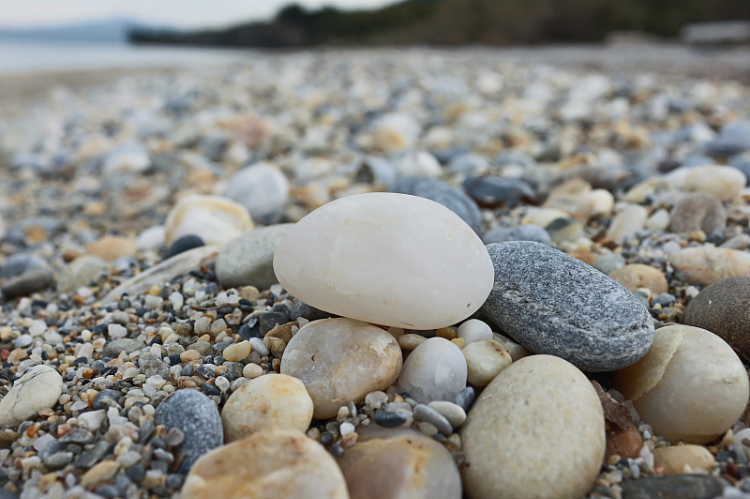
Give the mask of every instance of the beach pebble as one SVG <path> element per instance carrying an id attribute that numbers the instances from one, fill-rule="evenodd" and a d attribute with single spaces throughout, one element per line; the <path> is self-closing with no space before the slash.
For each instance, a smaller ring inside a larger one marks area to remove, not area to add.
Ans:
<path id="1" fill-rule="evenodd" d="M 750 235 L 746 234 L 741 234 L 727 240 L 723 243 L 721 245 L 722 248 L 732 249 L 739 250 L 747 249 L 750 245 Z"/>
<path id="2" fill-rule="evenodd" d="M 112 262 L 124 256 L 134 256 L 137 252 L 135 240 L 126 237 L 108 236 L 91 243 L 87 247 L 87 254 L 101 258 L 106 261 Z"/>
<path id="3" fill-rule="evenodd" d="M 671 221 L 671 215 L 667 210 L 663 209 L 659 209 L 654 212 L 648 219 L 645 225 L 645 229 L 651 231 L 663 231 L 667 230 L 670 225 Z"/>
<path id="4" fill-rule="evenodd" d="M 362 401 L 368 393 L 378 390 L 384 390 L 396 381 L 401 371 L 402 363 L 401 350 L 395 338 L 385 331 L 372 325 L 349 319 L 340 318 L 322 320 L 309 323 L 298 331 L 287 345 L 281 360 L 281 373 L 300 379 L 307 389 L 314 404 L 314 417 L 318 419 L 336 416 L 339 408 L 352 401 L 356 404 Z"/>
<path id="5" fill-rule="evenodd" d="M 412 115 L 407 113 L 390 113 L 380 117 L 373 126 L 373 145 L 377 148 L 387 153 L 393 153 L 405 150 L 414 146 L 422 128 Z"/>
<path id="6" fill-rule="evenodd" d="M 122 338 L 118 339 L 112 340 L 106 343 L 103 351 L 104 355 L 112 358 L 116 358 L 123 352 L 128 354 L 141 349 L 146 346 L 143 342 L 138 340 L 127 338 Z"/>
<path id="7" fill-rule="evenodd" d="M 721 435 L 737 421 L 747 405 L 749 393 L 748 377 L 739 358 L 724 340 L 710 332 L 696 327 L 681 325 L 673 325 L 660 328 L 656 332 L 651 350 L 641 361 L 618 372 L 614 379 L 614 387 L 633 403 L 641 418 L 654 429 L 655 433 L 674 443 L 681 440 L 687 443 L 706 443 Z"/>
<path id="8" fill-rule="evenodd" d="M 154 416 L 154 423 L 165 426 L 167 431 L 175 428 L 184 433 L 185 438 L 179 446 L 179 450 L 184 456 L 179 468 L 180 473 L 187 474 L 198 459 L 207 452 L 221 446 L 223 442 L 223 430 L 221 416 L 213 401 L 205 395 L 196 390 L 183 389 L 177 391 L 159 405 Z"/>
<path id="9" fill-rule="evenodd" d="M 165 239 L 165 229 L 163 225 L 157 225 L 145 229 L 136 239 L 136 247 L 140 250 L 147 250 L 155 248 L 164 243 Z"/>
<path id="10" fill-rule="evenodd" d="M 466 360 L 467 366 L 468 381 L 472 386 L 481 387 L 488 385 L 499 373 L 510 365 L 512 361 L 511 357 L 503 345 L 496 341 L 490 339 L 471 343 L 463 348 L 462 352 Z"/>
<path id="11" fill-rule="evenodd" d="M 531 497 L 543 497 L 551 499 L 564 499 L 581 497 L 586 494 L 599 473 L 605 450 L 605 425 L 602 407 L 596 392 L 587 378 L 571 364 L 559 358 L 546 355 L 537 355 L 522 359 L 508 367 L 487 386 L 471 409 L 461 432 L 465 460 L 461 468 L 465 493 L 471 499 L 498 497 L 510 499 L 525 499 Z"/>
<path id="12" fill-rule="evenodd" d="M 610 273 L 609 277 L 613 279 L 630 291 L 634 293 L 641 288 L 646 288 L 650 290 L 653 296 L 657 296 L 668 291 L 668 284 L 666 279 L 660 270 L 649 265 L 639 264 L 630 264 Z"/>
<path id="13" fill-rule="evenodd" d="M 713 499 L 721 495 L 726 486 L 726 482 L 719 477 L 702 475 L 681 475 L 645 477 L 637 479 L 624 481 L 620 484 L 623 499 L 651 499 L 655 498 L 674 499 Z"/>
<path id="14" fill-rule="evenodd" d="M 58 279 L 57 288 L 60 293 L 73 293 L 79 288 L 87 285 L 98 278 L 108 265 L 106 261 L 97 256 L 89 255 L 82 255 L 69 264 L 61 274 Z"/>
<path id="15" fill-rule="evenodd" d="M 462 407 L 452 402 L 446 401 L 433 401 L 428 404 L 429 407 L 439 413 L 448 420 L 452 427 L 456 428 L 464 423 L 466 419 L 466 413 Z"/>
<path id="16" fill-rule="evenodd" d="M 395 161 L 394 166 L 398 175 L 404 177 L 431 177 L 429 178 L 439 177 L 442 173 L 442 168 L 436 157 L 425 151 L 409 151 L 398 155 Z"/>
<path id="17" fill-rule="evenodd" d="M 360 499 L 406 498 L 413 499 L 460 499 L 462 495 L 459 471 L 452 457 L 443 445 L 410 429 L 386 429 L 371 425 L 358 431 L 359 437 L 357 444 L 350 448 L 338 461 L 347 483 L 350 497 Z"/>
<path id="18" fill-rule="evenodd" d="M 568 214 L 562 210 L 550 208 L 532 208 L 527 211 L 525 216 L 522 220 L 522 224 L 534 224 L 545 228 L 556 219 L 563 218 L 569 218 Z"/>
<path id="19" fill-rule="evenodd" d="M 47 266 L 47 263 L 45 259 L 29 253 L 14 253 L 7 258 L 0 269 L 0 279 L 9 279 L 21 275 L 25 272 Z"/>
<path id="20" fill-rule="evenodd" d="M 226 361 L 233 362 L 239 362 L 247 358 L 250 354 L 252 350 L 252 346 L 249 341 L 246 340 L 239 343 L 234 344 L 229 346 L 223 350 L 222 355 Z"/>
<path id="21" fill-rule="evenodd" d="M 274 254 L 279 244 L 294 226 L 294 224 L 280 224 L 266 227 L 261 227 L 237 237 L 224 246 L 216 262 L 216 270 L 217 278 L 224 288 L 239 287 L 250 285 L 262 290 L 268 289 L 272 285 L 278 282 L 273 267 Z"/>
<path id="22" fill-rule="evenodd" d="M 694 284 L 708 285 L 724 278 L 736 276 L 750 276 L 750 254 L 742 251 L 724 248 L 717 248 L 709 243 L 702 246 L 685 248 L 672 255 L 669 259 L 669 263 L 673 265 L 677 273 L 682 275 L 687 283 Z"/>
<path id="23" fill-rule="evenodd" d="M 647 353 L 653 337 L 653 321 L 649 313 L 633 295 L 619 284 L 590 266 L 562 252 L 541 244 L 532 242 L 507 242 L 487 246 L 495 268 L 495 284 L 482 310 L 502 331 L 533 352 L 556 355 L 567 360 L 583 370 L 592 372 L 614 370 L 634 363 Z"/>
<path id="24" fill-rule="evenodd" d="M 229 179 L 224 195 L 246 207 L 254 222 L 267 224 L 272 222 L 283 212 L 289 193 L 289 182 L 284 174 L 273 164 L 260 162 L 242 169 Z"/>
<path id="25" fill-rule="evenodd" d="M 642 230 L 648 218 L 648 211 L 644 207 L 635 205 L 627 208 L 616 215 L 611 224 L 607 233 L 610 238 L 619 243 L 623 242 L 626 238 L 634 235 L 637 231 Z"/>
<path id="26" fill-rule="evenodd" d="M 478 319 L 469 319 L 459 326 L 457 331 L 458 337 L 464 339 L 464 345 L 468 345 L 473 342 L 485 340 L 491 340 L 493 336 L 492 330 L 488 324 Z"/>
<path id="27" fill-rule="evenodd" d="M 297 430 L 276 427 L 267 429 L 250 437 L 233 442 L 210 452 L 197 461 L 185 480 L 181 493 L 183 499 L 243 499 L 251 497 L 264 497 L 282 499 L 306 499 L 311 498 L 348 499 L 346 484 L 341 471 L 333 458 L 324 447 Z"/>
<path id="28" fill-rule="evenodd" d="M 53 407 L 62 393 L 63 387 L 63 380 L 59 373 L 54 369 L 48 366 L 36 366 L 27 371 L 13 386 L 10 390 L 0 401 L 0 426 L 7 425 L 16 425 L 26 420 L 34 420 L 40 410 Z"/>
<path id="29" fill-rule="evenodd" d="M 165 243 L 169 246 L 180 237 L 191 234 L 199 236 L 207 245 L 219 245 L 230 241 L 244 232 L 253 229 L 254 225 L 246 208 L 228 198 L 212 195 L 201 195 L 195 194 L 183 197 L 175 204 L 169 212 L 165 223 Z"/>
<path id="30" fill-rule="evenodd" d="M 543 205 L 544 208 L 552 208 L 559 209 L 568 213 L 570 217 L 580 222 L 585 223 L 591 215 L 592 209 L 592 204 L 589 198 L 592 189 L 590 184 L 584 180 L 580 179 L 571 179 L 556 187 L 552 190 Z"/>
<path id="31" fill-rule="evenodd" d="M 588 200 L 591 205 L 591 211 L 590 216 L 609 215 L 614 207 L 614 197 L 610 192 L 605 189 L 595 189 L 587 196 Z"/>
<path id="32" fill-rule="evenodd" d="M 698 327 L 712 332 L 718 335 L 745 358 L 750 358 L 750 323 L 745 316 L 750 308 L 750 276 L 737 276 L 722 279 L 705 288 L 701 293 L 690 301 L 684 312 L 683 321 L 686 325 Z"/>
<path id="33" fill-rule="evenodd" d="M 710 149 L 715 153 L 730 156 L 741 153 L 750 149 L 750 121 L 744 120 L 736 120 L 723 126 L 721 131 L 714 141 L 709 144 Z"/>
<path id="34" fill-rule="evenodd" d="M 654 467 L 663 466 L 665 475 L 677 475 L 685 473 L 691 473 L 697 470 L 702 470 L 711 472 L 716 462 L 714 457 L 709 450 L 702 446 L 688 444 L 677 446 L 656 448 L 653 452 L 654 458 Z"/>
<path id="35" fill-rule="evenodd" d="M 171 244 L 165 256 L 165 260 L 171 258 L 179 254 L 194 248 L 205 246 L 205 244 L 202 238 L 194 234 L 189 234 L 180 237 Z"/>
<path id="36" fill-rule="evenodd" d="M 532 199 L 536 196 L 533 190 L 526 182 L 518 179 L 493 176 L 468 177 L 463 183 L 463 188 L 467 195 L 480 204 L 484 206 L 492 206 L 505 205 L 509 207 L 514 207 L 520 202 L 522 198 Z"/>
<path id="37" fill-rule="evenodd" d="M 280 283 L 295 297 L 316 308 L 335 314 L 377 324 L 423 330 L 445 327 L 465 319 L 481 307 L 492 285 L 492 266 L 484 245 L 477 235 L 455 214 L 437 203 L 417 197 L 390 193 L 372 193 L 351 196 L 334 201 L 316 210 L 295 225 L 278 247 L 274 259 L 274 269 Z"/>
<path id="38" fill-rule="evenodd" d="M 621 254 L 613 253 L 607 253 L 598 256 L 594 263 L 594 267 L 601 272 L 608 275 L 613 272 L 625 266 L 626 262 L 624 258 Z"/>
<path id="39" fill-rule="evenodd" d="M 399 390 L 407 393 L 420 403 L 427 404 L 436 400 L 442 400 L 453 401 L 460 391 L 466 387 L 467 375 L 467 366 L 466 361 L 460 349 L 453 343 L 443 338 L 436 337 L 426 340 L 413 350 L 405 361 L 398 380 L 398 386 Z"/>
<path id="40" fill-rule="evenodd" d="M 140 366 L 144 374 L 148 377 L 155 376 L 159 376 L 163 379 L 168 380 L 170 376 L 169 366 L 162 361 L 160 357 L 149 352 L 141 354 L 138 358 Z"/>
<path id="41" fill-rule="evenodd" d="M 551 239 L 549 233 L 543 227 L 532 224 L 524 224 L 526 225 L 521 225 L 509 231 L 502 241 L 491 241 L 493 242 L 516 241 L 533 241 L 548 245 L 551 244 Z"/>
<path id="42" fill-rule="evenodd" d="M 692 168 L 685 180 L 683 188 L 687 191 L 696 191 L 709 193 L 721 200 L 730 200 L 737 196 L 742 189 L 746 184 L 747 180 L 744 174 L 738 169 L 728 166 L 700 166 Z"/>
<path id="43" fill-rule="evenodd" d="M 49 268 L 40 268 L 29 271 L 5 283 L 0 289 L 5 297 L 9 299 L 24 295 L 28 295 L 35 292 L 40 291 L 45 289 L 54 283 L 54 274 Z"/>
<path id="44" fill-rule="evenodd" d="M 432 178 L 411 176 L 399 179 L 391 188 L 391 192 L 416 196 L 436 202 L 446 207 L 452 211 L 468 224 L 474 231 L 479 232 L 481 228 L 481 213 L 475 202 L 462 192 L 449 186 L 443 182 Z"/>
<path id="45" fill-rule="evenodd" d="M 229 443 L 250 436 L 273 426 L 282 426 L 299 430 L 304 432 L 308 429 L 313 415 L 313 402 L 301 380 L 282 374 L 261 376 L 244 384 L 229 397 L 221 413 L 225 442 Z"/>
<path id="46" fill-rule="evenodd" d="M 126 173 L 141 173 L 148 169 L 151 164 L 151 160 L 147 149 L 142 145 L 138 143 L 127 143 L 115 149 L 104 158 L 103 171 L 106 175 L 110 175 Z"/>
<path id="47" fill-rule="evenodd" d="M 671 213 L 671 222 L 669 227 L 672 232 L 681 233 L 691 232 L 697 230 L 702 230 L 707 234 L 711 234 L 715 232 L 725 230 L 726 212 L 722 203 L 716 197 L 708 193 L 700 192 L 687 195 L 677 202 Z"/>

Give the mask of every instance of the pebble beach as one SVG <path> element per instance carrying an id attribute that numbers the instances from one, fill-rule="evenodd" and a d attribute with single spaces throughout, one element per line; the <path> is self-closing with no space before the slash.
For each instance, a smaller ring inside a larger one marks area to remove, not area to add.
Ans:
<path id="1" fill-rule="evenodd" d="M 607 50 L 383 50 L 256 53 L 235 64 L 116 74 L 41 91 L 13 80 L 18 101 L 0 107 L 0 172 L 0 499 L 262 499 L 533 499 L 750 498 L 750 315 L 750 58 L 745 51 L 698 58 L 680 50 L 633 46 L 610 62 Z"/>

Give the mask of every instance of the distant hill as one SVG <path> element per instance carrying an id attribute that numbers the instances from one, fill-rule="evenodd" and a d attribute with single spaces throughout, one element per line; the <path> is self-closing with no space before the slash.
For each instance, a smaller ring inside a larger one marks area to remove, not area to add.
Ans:
<path id="1" fill-rule="evenodd" d="M 128 40 L 128 32 L 134 29 L 150 29 L 141 23 L 128 19 L 117 18 L 103 21 L 70 24 L 61 26 L 6 29 L 0 29 L 0 40 L 49 41 L 76 42 L 123 43 Z"/>
<path id="2" fill-rule="evenodd" d="M 384 7 L 370 10 L 346 11 L 328 7 L 310 11 L 296 4 L 285 7 L 271 21 L 246 23 L 224 29 L 186 32 L 164 30 L 134 29 L 129 32 L 129 41 L 138 44 L 171 44 L 240 47 L 298 47 L 324 45 L 400 45 L 420 44 L 443 45 L 481 44 L 494 45 L 601 41 L 612 31 L 638 31 L 662 37 L 673 38 L 678 36 L 681 28 L 691 22 L 750 19 L 750 0 L 403 0 Z"/>

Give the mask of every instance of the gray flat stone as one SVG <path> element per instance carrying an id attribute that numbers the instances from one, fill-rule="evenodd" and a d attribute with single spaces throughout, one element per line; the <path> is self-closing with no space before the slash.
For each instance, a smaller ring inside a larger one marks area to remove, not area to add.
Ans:
<path id="1" fill-rule="evenodd" d="M 271 226 L 259 228 L 245 233 L 224 245 L 216 262 L 216 274 L 221 285 L 225 288 L 238 287 L 252 285 L 263 291 L 278 282 L 273 269 L 273 257 L 277 246 L 295 224 L 280 224 Z"/>
<path id="2" fill-rule="evenodd" d="M 106 344 L 103 350 L 104 355 L 107 357 L 115 358 L 119 356 L 123 351 L 128 354 L 145 347 L 144 343 L 137 340 L 126 338 L 120 338 L 122 339 L 112 340 Z"/>
<path id="3" fill-rule="evenodd" d="M 674 475 L 670 476 L 648 477 L 635 480 L 626 480 L 621 483 L 622 499 L 651 499 L 655 498 L 666 499 L 712 499 L 722 494 L 723 488 L 729 485 L 717 477 L 696 475 Z"/>
<path id="4" fill-rule="evenodd" d="M 46 268 L 40 268 L 25 273 L 7 283 L 0 289 L 5 297 L 10 299 L 16 297 L 30 294 L 44 289 L 50 286 L 54 281 L 54 276 L 51 270 Z"/>
<path id="5" fill-rule="evenodd" d="M 57 290 L 61 293 L 73 293 L 79 288 L 88 284 L 92 281 L 98 278 L 101 273 L 107 268 L 108 264 L 102 259 L 96 256 L 90 255 L 82 255 L 69 264 L 59 277 Z"/>
<path id="6" fill-rule="evenodd" d="M 494 286 L 482 309 L 486 316 L 517 341 L 533 352 L 559 356 L 585 371 L 594 372 L 616 370 L 634 363 L 647 353 L 653 340 L 654 332 L 653 320 L 648 312 L 632 293 L 616 282 L 590 266 L 560 251 L 536 242 L 506 242 L 487 246 L 495 271 Z"/>

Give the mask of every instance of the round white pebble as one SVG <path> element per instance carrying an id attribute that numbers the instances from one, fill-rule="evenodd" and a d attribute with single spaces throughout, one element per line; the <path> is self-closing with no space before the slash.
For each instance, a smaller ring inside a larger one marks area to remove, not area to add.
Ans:
<path id="1" fill-rule="evenodd" d="M 426 404 L 436 400 L 445 400 L 452 401 L 461 390 L 466 387 L 467 375 L 467 366 L 466 361 L 460 349 L 453 343 L 443 338 L 435 337 L 423 342 L 410 354 L 404 363 L 398 382 L 398 390 L 406 392 L 418 402 Z"/>
<path id="2" fill-rule="evenodd" d="M 493 332 L 488 324 L 478 319 L 471 319 L 466 321 L 459 326 L 457 331 L 458 337 L 463 339 L 465 346 L 471 343 L 484 340 L 489 340 L 493 339 Z"/>

